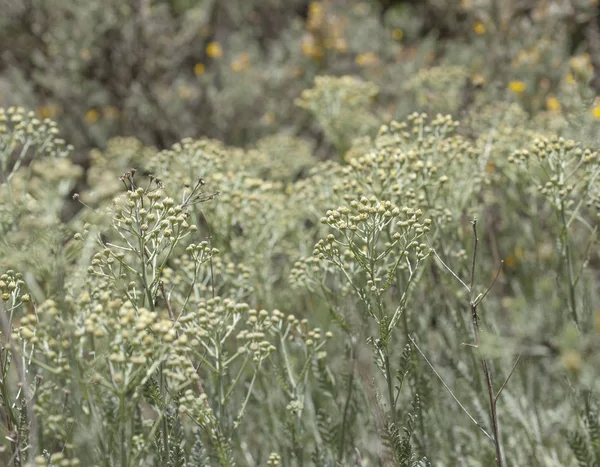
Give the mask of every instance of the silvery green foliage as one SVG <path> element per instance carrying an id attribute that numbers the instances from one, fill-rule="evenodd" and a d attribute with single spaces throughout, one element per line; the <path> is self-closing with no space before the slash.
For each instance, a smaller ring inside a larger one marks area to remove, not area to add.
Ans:
<path id="1" fill-rule="evenodd" d="M 597 259 L 596 151 L 528 124 L 509 132 L 510 122 L 524 115 L 512 108 L 489 132 L 474 124 L 465 130 L 449 116 L 416 113 L 355 141 L 340 162 L 317 162 L 306 157 L 307 147 L 285 134 L 244 151 L 209 139 L 186 139 L 159 153 L 132 139 L 114 140 L 106 151 L 94 151 L 87 183 L 74 199 L 82 209 L 66 223 L 56 216 L 80 174 L 62 151 L 63 142 L 47 143 L 40 125 L 31 128 L 29 152 L 37 157 L 11 157 L 2 190 L 30 200 L 24 217 L 59 238 L 60 250 L 47 248 L 33 268 L 31 257 L 3 259 L 0 289 L 3 308 L 0 393 L 5 404 L 6 453 L 22 465 L 33 458 L 38 465 L 109 463 L 113 465 L 311 465 L 378 462 L 401 466 L 450 465 L 460 458 L 471 465 L 498 465 L 498 450 L 505 465 L 525 465 L 533 459 L 541 465 L 593 465 L 597 457 L 595 395 L 599 321 L 594 270 Z M 14 108 L 17 119 L 5 127 L 18 137 L 20 118 L 35 118 Z M 11 136 L 10 152 L 29 141 Z M 23 235 L 23 224 L 12 223 L 10 234 Z M 492 108 L 481 119 L 493 122 Z M 490 391 L 497 411 L 490 414 Z M 278 143 L 291 154 L 275 150 Z"/>

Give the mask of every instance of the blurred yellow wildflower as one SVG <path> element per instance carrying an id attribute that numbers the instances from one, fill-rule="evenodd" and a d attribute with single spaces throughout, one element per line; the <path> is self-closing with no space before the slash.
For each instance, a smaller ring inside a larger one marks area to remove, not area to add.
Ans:
<path id="1" fill-rule="evenodd" d="M 580 370 L 583 362 L 581 355 L 578 351 L 572 350 L 566 350 L 561 356 L 562 363 L 565 368 L 570 371 L 576 373 Z"/>
<path id="2" fill-rule="evenodd" d="M 263 116 L 261 120 L 263 124 L 269 125 L 269 124 L 273 123 L 275 119 L 275 115 L 274 112 L 270 111 L 267 111 Z"/>
<path id="3" fill-rule="evenodd" d="M 213 41 L 206 46 L 206 52 L 209 58 L 219 58 L 223 56 L 223 50 L 219 42 Z"/>
<path id="4" fill-rule="evenodd" d="M 244 52 L 240 54 L 231 62 L 230 66 L 232 71 L 237 73 L 238 72 L 245 71 L 249 66 L 249 57 L 248 53 Z"/>
<path id="5" fill-rule="evenodd" d="M 120 117 L 120 111 L 117 107 L 111 106 L 107 106 L 102 109 L 103 111 L 103 117 L 108 120 L 114 120 Z"/>
<path id="6" fill-rule="evenodd" d="M 327 38 L 324 42 L 325 48 L 329 49 L 333 49 L 342 52 L 346 52 L 348 48 L 347 41 L 342 37 L 337 37 L 333 36 Z"/>
<path id="7" fill-rule="evenodd" d="M 584 54 L 577 55 L 570 58 L 569 61 L 570 68 L 576 73 L 582 73 L 588 71 L 593 71 L 593 67 L 591 63 L 591 56 L 587 53 L 582 53 Z"/>
<path id="8" fill-rule="evenodd" d="M 588 83 L 593 76 L 594 71 L 590 55 L 584 52 L 583 54 L 571 57 L 569 61 L 570 71 L 573 76 L 574 80 L 584 83 Z"/>
<path id="9" fill-rule="evenodd" d="M 324 8 L 321 2 L 312 1 L 309 6 L 308 17 L 306 23 L 306 29 L 313 31 L 320 28 L 324 22 Z"/>
<path id="10" fill-rule="evenodd" d="M 481 35 L 485 34 L 486 30 L 486 29 L 483 23 L 478 21 L 476 22 L 475 22 L 473 26 L 473 30 L 477 35 Z"/>
<path id="11" fill-rule="evenodd" d="M 398 41 L 402 40 L 404 36 L 404 32 L 400 29 L 398 28 L 396 28 L 392 30 L 392 37 L 393 39 Z"/>
<path id="12" fill-rule="evenodd" d="M 177 89 L 177 93 L 179 98 L 182 100 L 189 100 L 192 96 L 192 92 L 191 88 L 186 85 L 180 85 Z"/>
<path id="13" fill-rule="evenodd" d="M 358 66 L 363 67 L 367 67 L 372 66 L 376 64 L 378 60 L 377 56 L 372 52 L 366 52 L 360 54 L 355 58 L 355 62 Z"/>
<path id="14" fill-rule="evenodd" d="M 571 85 L 577 84 L 576 83 L 576 81 L 572 73 L 568 73 L 566 77 L 566 82 Z"/>
<path id="15" fill-rule="evenodd" d="M 520 247 L 515 247 L 513 254 L 509 255 L 505 258 L 504 259 L 504 263 L 507 267 L 512 268 L 513 268 L 522 260 L 524 256 L 524 252 L 522 248 Z"/>
<path id="16" fill-rule="evenodd" d="M 592 108 L 591 111 L 592 115 L 596 120 L 600 120 L 600 103 L 596 103 Z"/>
<path id="17" fill-rule="evenodd" d="M 315 59 L 319 59 L 323 57 L 324 53 L 323 49 L 320 45 L 316 43 L 315 39 L 311 36 L 308 36 L 303 39 L 301 47 L 302 51 L 305 56 L 314 58 Z"/>
<path id="18" fill-rule="evenodd" d="M 98 120 L 100 116 L 100 112 L 98 110 L 94 109 L 90 109 L 86 112 L 85 117 L 85 121 L 88 123 L 94 123 Z"/>
<path id="19" fill-rule="evenodd" d="M 557 112 L 561 110 L 561 105 L 559 101 L 555 96 L 551 95 L 549 95 L 546 99 L 546 106 L 548 110 Z"/>
<path id="20" fill-rule="evenodd" d="M 347 51 L 348 49 L 348 44 L 345 38 L 335 38 L 333 48 L 342 53 Z"/>
<path id="21" fill-rule="evenodd" d="M 202 63 L 196 63 L 194 66 L 193 70 L 195 75 L 198 76 L 200 76 L 204 74 L 206 69 L 205 65 Z"/>
<path id="22" fill-rule="evenodd" d="M 471 80 L 473 84 L 477 87 L 481 87 L 485 85 L 486 84 L 486 80 L 484 76 L 480 73 L 476 73 L 471 76 Z"/>
<path id="23" fill-rule="evenodd" d="M 85 48 L 80 51 L 80 55 L 82 59 L 86 61 L 90 59 L 91 57 L 91 53 L 89 49 Z"/>
<path id="24" fill-rule="evenodd" d="M 55 117 L 58 112 L 58 108 L 52 105 L 47 105 L 49 106 L 44 106 L 36 108 L 36 112 L 39 117 L 44 119 L 45 118 L 49 118 L 51 119 Z"/>
<path id="25" fill-rule="evenodd" d="M 509 90 L 515 93 L 520 94 L 526 91 L 526 86 L 524 82 L 520 81 L 511 81 L 508 86 Z"/>

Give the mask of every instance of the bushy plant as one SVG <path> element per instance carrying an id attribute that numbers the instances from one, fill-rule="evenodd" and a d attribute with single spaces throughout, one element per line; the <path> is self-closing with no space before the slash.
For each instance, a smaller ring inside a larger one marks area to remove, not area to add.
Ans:
<path id="1" fill-rule="evenodd" d="M 600 158 L 598 150 L 600 35 L 597 6 L 591 1 L 520 3 L 486 0 L 453 2 L 273 1 L 171 1 L 93 4 L 86 2 L 1 2 L 0 43 L 11 41 L 0 67 L 0 99 L 36 109 L 0 108 L 0 464 L 20 466 L 376 465 L 418 466 L 475 465 L 594 466 L 599 462 L 598 389 L 600 334 L 598 227 L 600 208 Z"/>

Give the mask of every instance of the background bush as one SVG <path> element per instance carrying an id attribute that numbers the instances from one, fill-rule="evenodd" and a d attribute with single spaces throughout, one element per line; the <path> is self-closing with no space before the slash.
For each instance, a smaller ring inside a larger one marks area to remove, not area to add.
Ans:
<path id="1" fill-rule="evenodd" d="M 503 2 L 238 0 L 120 1 L 0 1 L 0 199 L 0 334 L 1 461 L 7 465 L 400 465 L 567 465 L 596 466 L 600 460 L 598 381 L 600 317 L 598 237 L 600 160 L 597 134 L 600 118 L 600 21 L 596 1 Z"/>

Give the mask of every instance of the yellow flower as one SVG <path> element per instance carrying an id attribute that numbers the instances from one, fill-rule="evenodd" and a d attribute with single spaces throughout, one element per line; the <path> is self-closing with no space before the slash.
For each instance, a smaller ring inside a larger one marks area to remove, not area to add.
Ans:
<path id="1" fill-rule="evenodd" d="M 393 39 L 398 41 L 402 40 L 404 36 L 404 32 L 400 29 L 398 28 L 396 28 L 392 30 L 392 37 Z"/>
<path id="2" fill-rule="evenodd" d="M 576 84 L 576 81 L 572 73 L 568 73 L 566 77 L 566 80 L 568 84 L 572 85 Z"/>
<path id="3" fill-rule="evenodd" d="M 546 106 L 549 111 L 553 111 L 557 112 L 561 110 L 561 105 L 559 101 L 555 96 L 551 95 L 549 95 L 546 99 Z"/>
<path id="4" fill-rule="evenodd" d="M 205 65 L 202 63 L 196 63 L 194 66 L 193 70 L 195 75 L 198 76 L 200 76 L 204 74 L 205 72 Z"/>
<path id="5" fill-rule="evenodd" d="M 592 107 L 591 112 L 593 116 L 596 120 L 600 120 L 600 103 L 599 103 Z"/>
<path id="6" fill-rule="evenodd" d="M 569 60 L 570 70 L 576 80 L 585 83 L 589 82 L 593 75 L 593 64 L 592 66 L 590 55 L 586 53 L 573 57 Z"/>
<path id="7" fill-rule="evenodd" d="M 355 59 L 355 62 L 358 66 L 363 67 L 367 67 L 372 66 L 376 64 L 378 60 L 376 55 L 372 52 L 365 52 L 367 53 L 362 53 L 358 55 Z"/>
<path id="8" fill-rule="evenodd" d="M 120 117 L 120 110 L 117 108 L 113 106 L 108 106 L 103 108 L 103 117 L 108 120 L 114 120 Z"/>
<path id="9" fill-rule="evenodd" d="M 274 119 L 275 121 L 275 116 L 274 112 L 270 111 L 268 111 L 268 112 L 264 114 L 261 120 L 262 120 L 262 123 L 267 125 L 273 123 Z"/>
<path id="10" fill-rule="evenodd" d="M 471 76 L 471 80 L 474 86 L 478 87 L 482 87 L 486 84 L 486 80 L 484 76 L 480 73 L 476 73 Z"/>
<path id="11" fill-rule="evenodd" d="M 306 29 L 313 31 L 320 28 L 323 24 L 324 20 L 324 6 L 319 2 L 315 1 L 310 3 L 309 8 L 308 16 L 306 24 Z"/>
<path id="12" fill-rule="evenodd" d="M 315 42 L 311 35 L 303 40 L 301 45 L 302 51 L 305 56 L 314 58 L 315 59 L 319 59 L 323 57 L 324 53 L 323 48 Z"/>
<path id="13" fill-rule="evenodd" d="M 245 71 L 249 66 L 249 57 L 248 53 L 245 52 L 238 55 L 235 60 L 232 61 L 230 66 L 232 71 L 237 73 L 238 72 Z"/>
<path id="14" fill-rule="evenodd" d="M 515 93 L 520 94 L 526 91 L 526 86 L 524 82 L 520 81 L 511 81 L 508 86 L 509 90 Z"/>
<path id="15" fill-rule="evenodd" d="M 100 115 L 99 111 L 95 109 L 90 109 L 86 112 L 85 117 L 85 121 L 90 124 L 94 123 L 99 119 Z"/>
<path id="16" fill-rule="evenodd" d="M 571 69 L 576 72 L 591 71 L 594 69 L 591 63 L 591 56 L 587 53 L 583 53 L 583 54 L 571 57 L 569 60 L 569 64 Z"/>
<path id="17" fill-rule="evenodd" d="M 232 60 L 230 67 L 233 72 L 237 73 L 243 71 L 244 71 L 245 68 L 243 64 L 236 60 L 234 60 L 233 62 Z"/>
<path id="18" fill-rule="evenodd" d="M 192 91 L 188 86 L 184 85 L 180 85 L 177 89 L 178 97 L 183 100 L 187 100 L 191 98 L 192 94 Z"/>
<path id="19" fill-rule="evenodd" d="M 314 45 L 309 41 L 303 41 L 301 47 L 302 51 L 305 56 L 312 56 L 313 54 Z"/>
<path id="20" fill-rule="evenodd" d="M 522 248 L 520 247 L 515 247 L 513 254 L 509 255 L 505 258 L 504 259 L 504 263 L 507 267 L 512 269 L 513 268 L 522 260 L 524 256 L 524 252 Z"/>
<path id="21" fill-rule="evenodd" d="M 347 52 L 348 48 L 348 44 L 345 38 L 336 38 L 333 45 L 333 48 L 342 53 Z"/>
<path id="22" fill-rule="evenodd" d="M 485 34 L 486 30 L 484 25 L 482 22 L 476 21 L 473 26 L 473 30 L 477 35 L 481 35 Z"/>
<path id="23" fill-rule="evenodd" d="M 47 106 L 37 107 L 36 112 L 40 118 L 44 119 L 47 118 L 53 118 L 56 116 L 58 109 L 54 106 L 51 105 Z"/>
<path id="24" fill-rule="evenodd" d="M 223 53 L 223 50 L 219 42 L 213 41 L 207 45 L 206 50 L 207 55 L 211 58 L 218 58 L 222 57 Z"/>
<path id="25" fill-rule="evenodd" d="M 561 359 L 563 364 L 566 369 L 572 372 L 577 373 L 581 368 L 583 361 L 580 353 L 574 350 L 567 350 L 561 355 Z"/>

